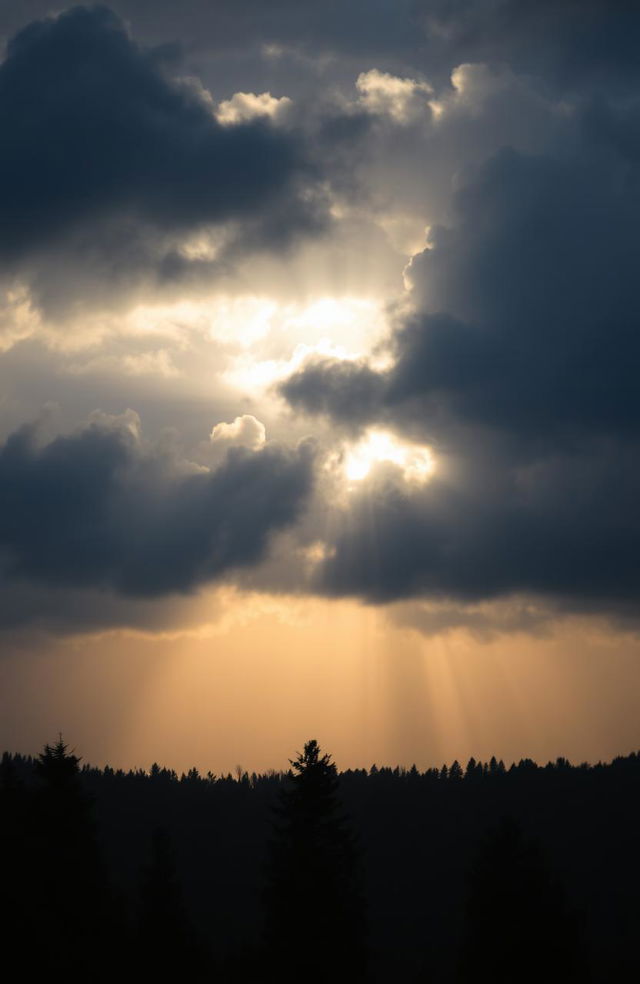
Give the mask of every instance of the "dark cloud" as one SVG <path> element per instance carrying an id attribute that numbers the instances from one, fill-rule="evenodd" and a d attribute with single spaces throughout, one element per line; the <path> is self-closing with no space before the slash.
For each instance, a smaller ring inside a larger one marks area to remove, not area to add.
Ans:
<path id="1" fill-rule="evenodd" d="M 517 599 L 505 603 L 466 606 L 455 604 L 436 605 L 418 602 L 401 602 L 389 608 L 389 613 L 394 623 L 414 630 L 425 636 L 434 636 L 452 629 L 462 629 L 481 642 L 489 642 L 500 634 L 520 632 L 540 637 L 550 634 L 554 612 L 553 607 L 536 607 Z"/>
<path id="2" fill-rule="evenodd" d="M 80 587 L 113 589 L 127 595 L 151 596 L 186 590 L 262 560 L 271 534 L 295 521 L 303 506 L 311 487 L 312 451 L 306 444 L 293 451 L 272 444 L 253 454 L 240 448 L 231 449 L 222 465 L 215 471 L 196 470 L 142 445 L 132 430 L 132 419 L 98 419 L 78 433 L 39 444 L 33 428 L 25 427 L 11 436 L 0 450 L 0 540 L 5 572 L 13 578 Z"/>
<path id="3" fill-rule="evenodd" d="M 429 314 L 411 320 L 397 336 L 399 357 L 389 384 L 388 400 L 399 403 L 408 396 L 439 394 L 456 415 L 511 431 L 521 439 L 530 436 L 557 440 L 559 432 L 608 433 L 612 428 L 636 431 L 640 422 L 634 366 L 640 355 L 636 277 L 634 271 L 634 232 L 640 213 L 639 190 L 624 159 L 608 160 L 608 166 L 528 158 L 506 151 L 490 162 L 458 199 L 458 226 L 434 233 L 433 248 L 415 259 L 411 273 L 419 302 L 448 313 L 446 317 Z"/>
<path id="4" fill-rule="evenodd" d="M 640 27 L 640 14 L 634 2 L 603 0 L 384 0 L 371 5 L 370 0 L 328 0 L 320 5 L 314 0 L 216 0 L 185 0 L 178 6 L 170 0 L 113 0 L 112 6 L 120 16 L 130 21 L 137 34 L 157 44 L 172 45 L 178 38 L 187 53 L 215 52 L 217 56 L 232 55 L 225 67 L 233 73 L 232 59 L 241 61 L 243 73 L 251 72 L 251 61 L 263 75 L 268 70 L 264 63 L 257 66 L 261 45 L 280 46 L 298 53 L 298 75 L 304 74 L 303 57 L 334 56 L 333 76 L 347 63 L 351 72 L 357 59 L 376 60 L 380 69 L 391 70 L 399 65 L 425 71 L 431 77 L 446 79 L 452 68 L 463 62 L 507 63 L 520 71 L 536 73 L 556 83 L 575 87 L 589 81 L 609 87 L 638 73 L 637 44 Z M 7 0 L 0 12 L 0 32 L 10 35 L 28 20 L 41 17 L 53 9 L 50 0 Z"/>
<path id="5" fill-rule="evenodd" d="M 325 559 L 315 566 L 313 589 L 331 595 L 353 594 L 377 602 L 423 596 L 439 603 L 436 625 L 465 623 L 455 608 L 513 596 L 545 598 L 553 610 L 606 611 L 626 619 L 638 592 L 640 404 L 635 373 L 640 357 L 636 232 L 640 218 L 640 102 L 637 95 L 640 14 L 634 6 L 594 0 L 425 0 L 410 4 L 260 3 L 256 0 L 179 5 L 120 0 L 114 4 L 147 42 L 183 41 L 185 45 L 152 50 L 135 45 L 114 12 L 80 8 L 26 28 L 12 40 L 0 70 L 0 122 L 7 150 L 0 164 L 0 214 L 6 229 L 1 246 L 7 264 L 24 260 L 38 299 L 76 292 L 78 275 L 95 291 L 150 269 L 158 286 L 210 275 L 212 263 L 185 254 L 181 235 L 219 222 L 242 227 L 223 257 L 230 264 L 258 245 L 286 246 L 293 229 L 310 228 L 332 209 L 337 221 L 324 227 L 326 252 L 351 221 L 363 268 L 374 252 L 372 231 L 409 219 L 430 227 L 429 246 L 411 261 L 412 313 L 398 316 L 390 338 L 391 366 L 382 371 L 372 362 L 313 359 L 279 388 L 294 411 L 337 423 L 335 441 L 376 423 L 433 446 L 438 465 L 427 485 L 410 484 L 393 465 L 378 466 L 346 503 L 332 492 Z M 41 445 L 28 431 L 13 435 L 0 454 L 3 505 L 0 538 L 12 576 L 142 595 L 185 589 L 262 558 L 269 531 L 295 521 L 310 484 L 307 454 L 272 448 L 253 454 L 234 452 L 216 472 L 189 473 L 112 427 L 99 426 Z M 207 72 L 246 92 L 286 62 L 292 105 L 281 128 L 259 121 L 222 128 L 196 86 L 171 80 L 181 57 L 228 66 L 240 51 L 258 67 L 246 86 Z M 388 96 L 368 102 L 354 85 L 359 70 L 398 71 L 399 78 L 376 76 Z M 352 264 L 336 251 L 319 259 L 308 278 L 327 266 L 337 284 Z M 393 92 L 404 92 L 411 112 L 394 109 Z M 432 110 L 424 78 L 434 82 Z M 485 626 L 485 612 L 468 623 Z"/>
<path id="6" fill-rule="evenodd" d="M 377 602 L 420 596 L 471 603 L 514 595 L 545 597 L 561 607 L 582 611 L 588 598 L 592 609 L 613 612 L 632 603 L 640 587 L 637 559 L 640 551 L 640 527 L 636 505 L 640 491 L 639 444 L 625 448 L 614 442 L 596 450 L 591 447 L 519 467 L 492 452 L 490 441 L 479 441 L 476 460 L 467 452 L 464 462 L 448 471 L 446 457 L 441 464 L 443 472 L 421 490 L 379 475 L 344 511 L 332 554 L 319 575 L 318 588 L 329 594 L 355 594 Z"/>
<path id="7" fill-rule="evenodd" d="M 158 47 L 164 57 L 178 59 L 225 96 L 236 90 L 280 89 L 311 93 L 320 79 L 350 86 L 358 72 L 374 67 L 403 74 L 423 73 L 438 86 L 447 85 L 452 69 L 464 62 L 512 66 L 516 71 L 536 75 L 550 85 L 575 92 L 584 87 L 613 89 L 638 76 L 637 46 L 640 35 L 640 13 L 634 3 L 606 0 L 382 0 L 373 4 L 368 0 L 327 0 L 323 4 L 312 0 L 215 0 L 186 0 L 179 5 L 167 0 L 112 0 L 113 9 L 131 24 L 136 36 Z M 0 34 L 9 37 L 30 19 L 39 18 L 55 9 L 49 0 L 6 0 L 0 11 Z"/>
<path id="8" fill-rule="evenodd" d="M 278 387 L 278 391 L 294 409 L 317 415 L 326 414 L 350 427 L 356 427 L 369 420 L 378 413 L 385 386 L 385 382 L 381 374 L 376 372 L 363 362 L 341 361 L 329 359 L 316 359 L 297 371 Z"/>
<path id="9" fill-rule="evenodd" d="M 396 47 L 405 48 L 415 43 L 414 0 L 386 0 L 373 6 L 366 0 L 354 0 L 347 6 L 339 0 L 327 0 L 322 5 L 309 0 L 273 0 L 268 5 L 259 0 L 184 0 L 179 9 L 169 0 L 113 0 L 112 7 L 124 18 L 130 19 L 136 30 L 159 41 L 174 41 L 178 36 L 190 47 L 222 51 L 232 48 L 245 48 L 255 42 L 306 45 L 315 51 L 382 53 Z M 41 16 L 51 10 L 50 0 L 8 0 L 0 15 L 0 29 L 11 33 L 27 19 Z"/>
<path id="10" fill-rule="evenodd" d="M 554 84 L 575 88 L 586 84 L 614 86 L 638 75 L 637 45 L 640 34 L 640 12 L 636 4 L 607 0 L 417 0 L 413 11 L 423 29 L 428 51 L 436 56 L 444 56 L 449 63 L 475 62 L 508 63 L 520 71 L 538 74 Z"/>
<path id="11" fill-rule="evenodd" d="M 620 152 L 612 137 L 607 147 L 604 125 L 583 146 L 584 158 L 559 159 L 527 156 L 505 149 L 483 165 L 454 198 L 454 226 L 434 229 L 430 248 L 413 258 L 409 272 L 418 311 L 404 322 L 394 336 L 396 362 L 390 372 L 376 373 L 366 365 L 326 360 L 301 369 L 280 389 L 295 407 L 344 419 L 351 414 L 358 420 L 398 413 L 448 410 L 458 418 L 488 424 L 518 435 L 557 440 L 559 432 L 637 431 L 640 419 L 635 368 L 640 357 L 635 239 L 640 212 L 640 189 L 635 176 L 635 150 Z"/>
<path id="12" fill-rule="evenodd" d="M 335 551 L 319 574 L 319 588 L 331 594 L 356 594 L 378 601 L 419 595 L 473 601 L 517 594 L 547 595 L 576 610 L 589 598 L 593 609 L 627 607 L 639 589 L 640 409 L 636 373 L 640 355 L 640 309 L 635 268 L 635 232 L 640 216 L 636 161 L 636 108 L 628 106 L 622 114 L 584 112 L 581 141 L 575 149 L 536 157 L 504 149 L 463 180 L 454 200 L 451 226 L 433 229 L 430 247 L 413 259 L 409 272 L 416 309 L 393 332 L 395 360 L 390 369 L 375 374 L 370 367 L 327 361 L 301 369 L 281 390 L 296 407 L 359 425 L 381 422 L 434 445 L 442 465 L 421 490 L 384 475 L 372 480 L 344 511 Z"/>
<path id="13" fill-rule="evenodd" d="M 236 219 L 247 223 L 252 239 L 260 239 L 255 227 L 262 223 L 262 239 L 280 241 L 298 225 L 308 223 L 311 209 L 298 198 L 296 181 L 305 168 L 300 144 L 292 134 L 277 131 L 262 119 L 225 127 L 217 122 L 210 105 L 194 85 L 168 79 L 155 53 L 140 48 L 128 35 L 121 20 L 106 7 L 74 8 L 58 16 L 29 24 L 10 41 L 0 71 L 0 130 L 4 147 L 0 167 L 0 219 L 3 231 L 0 252 L 8 263 L 65 243 L 79 255 L 96 256 L 106 277 L 118 266 L 132 270 L 154 261 L 160 272 L 167 250 L 159 236 L 184 233 L 209 225 Z M 149 244 L 140 229 L 152 229 L 156 242 Z"/>

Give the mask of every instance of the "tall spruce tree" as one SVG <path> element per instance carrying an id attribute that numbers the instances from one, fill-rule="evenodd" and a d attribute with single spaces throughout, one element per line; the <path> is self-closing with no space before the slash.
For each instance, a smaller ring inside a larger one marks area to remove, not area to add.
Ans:
<path id="1" fill-rule="evenodd" d="M 563 891 L 551 873 L 538 843 L 525 837 L 518 822 L 506 817 L 497 827 L 488 833 L 469 873 L 465 925 L 457 978 L 460 984 L 537 984 L 584 984 L 589 979 L 578 919 L 571 911 Z"/>
<path id="2" fill-rule="evenodd" d="M 138 969 L 137 979 L 158 982 L 188 981 L 192 984 L 206 979 L 211 980 L 204 954 L 197 940 L 185 907 L 171 837 L 165 829 L 160 827 L 153 830 L 149 862 L 142 868 L 137 926 L 136 964 Z"/>
<path id="3" fill-rule="evenodd" d="M 106 981 L 112 977 L 111 957 L 115 963 L 120 940 L 116 937 L 114 912 L 96 836 L 91 800 L 84 789 L 79 768 L 79 758 L 70 752 L 61 735 L 54 745 L 47 745 L 36 761 L 35 771 L 40 783 L 35 795 L 33 877 L 34 945 L 32 949 L 30 969 L 36 978 L 59 978 L 67 982 Z"/>
<path id="4" fill-rule="evenodd" d="M 293 760 L 280 799 L 271 850 L 266 898 L 266 954 L 270 981 L 312 984 L 364 981 L 365 977 L 365 923 L 358 857 L 354 837 L 342 812 L 339 799 L 337 771 L 328 754 L 322 754 L 316 740 L 305 743 L 304 751 Z"/>

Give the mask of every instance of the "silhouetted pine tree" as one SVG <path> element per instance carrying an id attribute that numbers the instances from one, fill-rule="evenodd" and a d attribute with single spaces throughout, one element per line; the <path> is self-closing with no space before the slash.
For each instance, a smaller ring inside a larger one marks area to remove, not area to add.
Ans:
<path id="1" fill-rule="evenodd" d="M 471 757 L 468 761 L 464 775 L 465 781 L 477 782 L 483 779 L 483 771 L 482 764 L 476 762 L 475 758 Z"/>
<path id="2" fill-rule="evenodd" d="M 552 878 L 537 844 L 525 838 L 517 821 L 506 819 L 489 833 L 469 875 L 465 930 L 458 972 L 458 984 L 515 984 L 578 984 L 587 981 L 585 960 L 576 918 L 569 911 L 563 891 Z"/>
<path id="3" fill-rule="evenodd" d="M 456 781 L 462 779 L 464 774 L 461 766 L 458 760 L 454 760 L 449 770 L 449 779 Z"/>
<path id="4" fill-rule="evenodd" d="M 266 929 L 267 959 L 271 981 L 312 984 L 361 981 L 365 979 L 365 921 L 358 860 L 353 836 L 341 812 L 336 768 L 327 754 L 322 755 L 317 742 L 313 740 L 305 744 L 303 753 L 292 761 L 287 784 L 282 791 L 271 852 L 266 900 Z"/>
<path id="5" fill-rule="evenodd" d="M 150 861 L 142 870 L 138 916 L 137 953 L 138 980 L 147 980 L 155 982 L 170 982 L 186 981 L 190 983 L 205 979 L 206 967 L 204 956 L 186 912 L 176 866 L 172 842 L 168 832 L 158 827 L 152 835 Z"/>
<path id="6" fill-rule="evenodd" d="M 34 868 L 33 891 L 34 928 L 31 970 L 50 978 L 58 977 L 66 982 L 105 981 L 111 978 L 111 959 L 115 965 L 120 944 L 105 872 L 98 848 L 92 814 L 92 804 L 82 784 L 79 768 L 79 758 L 67 750 L 61 736 L 55 745 L 47 745 L 36 761 L 36 774 L 41 783 L 34 796 Z"/>

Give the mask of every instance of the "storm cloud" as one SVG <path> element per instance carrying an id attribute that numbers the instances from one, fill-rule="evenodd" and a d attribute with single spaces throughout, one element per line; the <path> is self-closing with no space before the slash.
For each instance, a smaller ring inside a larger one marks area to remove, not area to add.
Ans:
<path id="1" fill-rule="evenodd" d="M 459 64 L 465 62 L 508 63 L 520 72 L 537 74 L 557 86 L 571 89 L 605 85 L 609 91 L 618 84 L 624 85 L 632 78 L 637 78 L 638 64 L 634 53 L 640 28 L 640 14 L 634 4 L 611 3 L 606 0 L 454 0 L 418 0 L 413 12 L 433 53 Z"/>
<path id="2" fill-rule="evenodd" d="M 34 427 L 24 427 L 9 438 L 0 451 L 0 545 L 5 573 L 12 577 L 60 586 L 97 587 L 140 597 L 187 591 L 259 561 L 265 555 L 271 534 L 292 524 L 299 515 L 311 488 L 313 452 L 308 443 L 293 451 L 271 443 L 256 452 L 234 447 L 214 472 L 179 460 L 158 448 L 146 447 L 139 436 L 136 415 L 128 414 L 116 419 L 99 415 L 82 430 L 41 443 Z"/>
<path id="3" fill-rule="evenodd" d="M 352 68 L 354 59 L 383 60 L 386 71 L 398 65 L 428 69 L 430 77 L 446 76 L 456 65 L 466 62 L 508 63 L 519 71 L 541 75 L 558 85 L 583 86 L 589 82 L 610 87 L 618 80 L 637 74 L 636 43 L 639 15 L 633 3 L 612 3 L 607 0 L 385 0 L 372 5 L 368 0 L 354 0 L 346 6 L 339 0 L 319 4 L 313 0 L 279 0 L 265 5 L 258 0 L 187 0 L 178 7 L 170 0 L 112 0 L 113 9 L 132 23 L 134 29 L 158 44 L 175 45 L 177 39 L 187 52 L 212 52 L 241 61 L 242 71 L 265 70 L 259 63 L 261 45 L 272 49 L 266 57 L 289 52 L 297 56 L 299 75 L 306 67 L 317 74 L 321 58 L 333 57 Z M 50 0 L 8 0 L 0 13 L 0 32 L 10 36 L 27 21 L 41 17 L 51 10 Z"/>
<path id="4" fill-rule="evenodd" d="M 4 434 L 50 398 L 87 410 L 93 406 L 150 408 L 149 434 L 174 425 L 193 452 L 202 436 L 201 420 L 222 421 L 208 456 L 166 454 L 129 427 L 102 419 L 45 442 L 31 427 L 16 430 L 0 451 L 0 544 L 6 579 L 154 598 L 242 574 L 248 587 L 356 597 L 382 604 L 418 598 L 433 625 L 484 625 L 491 614 L 469 615 L 465 607 L 504 603 L 503 625 L 516 625 L 511 598 L 549 611 L 601 612 L 627 619 L 638 590 L 640 468 L 639 331 L 636 243 L 640 212 L 640 101 L 637 94 L 640 15 L 629 5 L 573 0 L 472 0 L 337 4 L 231 2 L 174 4 L 116 0 L 114 9 L 78 7 L 22 27 L 9 42 L 0 70 L 2 274 L 25 282 L 10 298 L 6 372 L 26 359 L 29 331 L 47 348 L 48 377 L 25 369 Z M 393 460 L 379 461 L 350 485 L 344 461 L 370 428 L 431 451 L 435 468 L 419 482 Z M 58 316 L 88 352 L 71 357 L 43 322 L 30 327 L 43 310 Z M 386 313 L 386 333 L 348 321 L 354 300 Z M 288 545 L 270 568 L 267 557 L 271 534 L 287 527 Z M 317 438 L 321 452 L 289 448 L 305 432 Z M 0 14 L 0 28 L 8 34 L 23 23 L 15 12 Z M 214 303 L 222 284 L 249 304 Z M 75 305 L 80 297 L 89 313 L 85 330 Z M 284 443 L 262 445 L 264 426 Z M 33 1 L 27 8 L 42 16 L 50 5 Z M 103 328 L 100 317 L 113 304 L 113 323 Z M 242 434 L 246 447 L 226 448 Z"/>
<path id="5" fill-rule="evenodd" d="M 535 155 L 504 148 L 459 176 L 448 223 L 430 229 L 428 248 L 413 257 L 405 273 L 411 288 L 411 311 L 398 318 L 389 341 L 393 364 L 381 371 L 364 361 L 313 360 L 282 384 L 279 391 L 296 410 L 329 417 L 342 426 L 384 425 L 430 445 L 441 462 L 427 486 L 418 489 L 388 475 L 375 478 L 345 506 L 335 548 L 317 578 L 320 589 L 331 594 L 354 594 L 377 601 L 421 595 L 464 602 L 526 594 L 546 597 L 577 611 L 589 599 L 593 610 L 628 606 L 637 595 L 640 536 L 636 503 L 640 497 L 640 404 L 637 381 L 640 341 L 635 238 L 640 215 L 638 172 L 638 101 L 584 104 L 567 128 L 573 134 Z"/>
<path id="6" fill-rule="evenodd" d="M 34 261 L 41 281 L 47 281 L 46 261 L 55 248 L 67 251 L 66 267 L 77 266 L 76 276 L 91 259 L 108 281 L 119 269 L 129 277 L 135 269 L 155 269 L 157 278 L 178 276 L 190 263 L 179 251 L 179 236 L 232 221 L 246 226 L 244 233 L 234 232 L 234 239 L 282 241 L 297 228 L 313 221 L 311 207 L 302 203 L 297 182 L 301 173 L 308 170 L 300 139 L 273 127 L 264 116 L 226 126 L 216 119 L 212 98 L 193 80 L 171 78 L 163 53 L 139 46 L 129 35 L 122 21 L 107 7 L 78 7 L 27 26 L 10 40 L 0 70 L 0 128 L 4 149 L 0 166 L 0 219 L 3 231 L 0 248 L 5 270 L 24 274 L 24 261 Z M 59 269 L 50 279 L 61 279 Z"/>

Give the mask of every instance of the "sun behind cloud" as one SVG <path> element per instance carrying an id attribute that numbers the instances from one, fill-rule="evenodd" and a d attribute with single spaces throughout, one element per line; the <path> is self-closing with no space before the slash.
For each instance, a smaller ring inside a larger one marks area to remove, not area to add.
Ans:
<path id="1" fill-rule="evenodd" d="M 434 471 L 435 463 L 431 450 L 426 446 L 401 443 L 390 431 L 372 429 L 368 431 L 365 437 L 351 447 L 345 455 L 344 468 L 346 476 L 350 482 L 357 482 L 366 478 L 377 463 L 389 462 L 401 468 L 405 480 L 421 484 L 426 482 Z"/>

